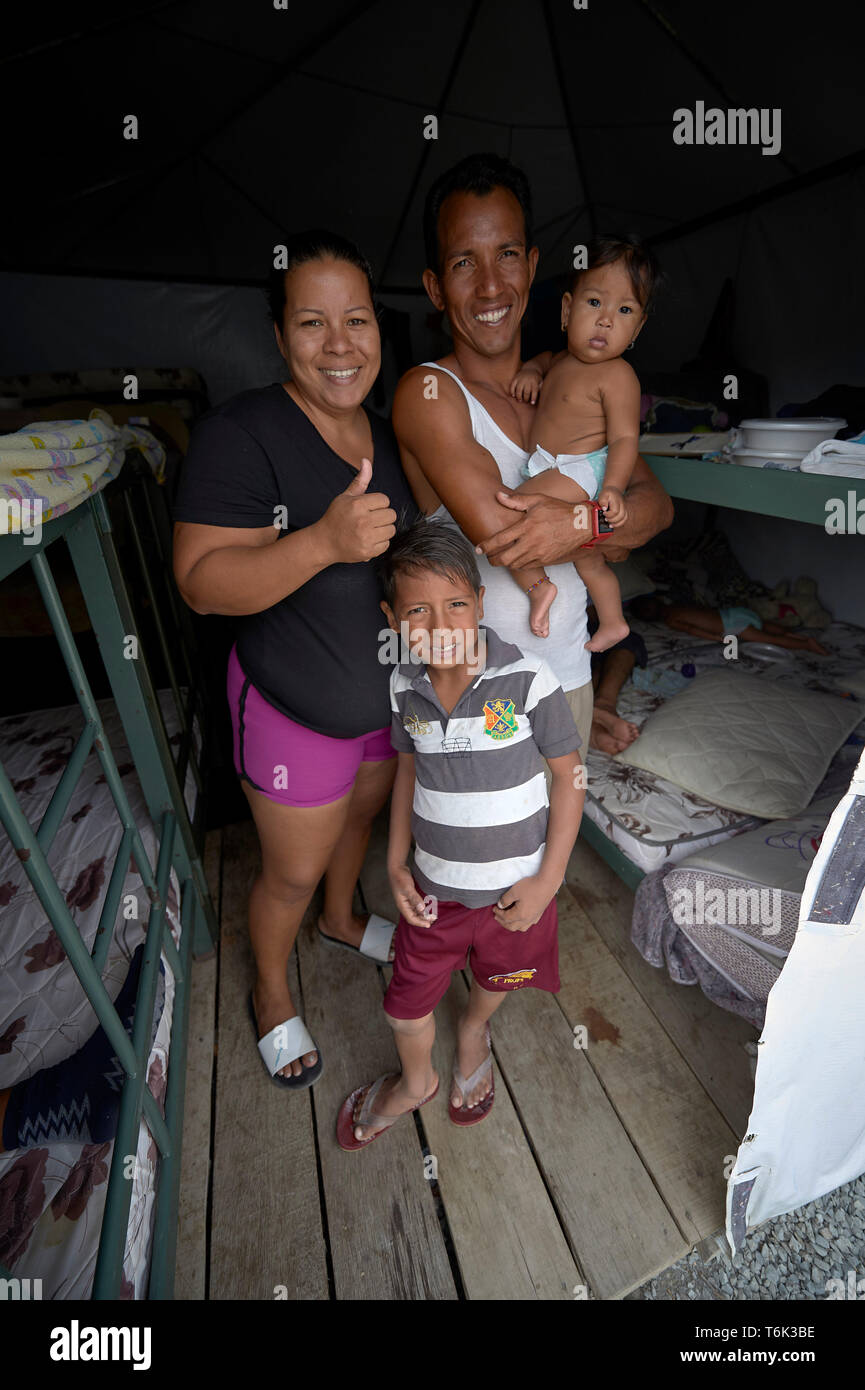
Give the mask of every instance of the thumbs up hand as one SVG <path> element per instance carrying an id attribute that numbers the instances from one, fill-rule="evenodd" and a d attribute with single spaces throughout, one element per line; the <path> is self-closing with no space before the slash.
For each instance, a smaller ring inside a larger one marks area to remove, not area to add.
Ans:
<path id="1" fill-rule="evenodd" d="M 385 494 L 366 492 L 372 476 L 372 462 L 367 458 L 363 458 L 360 469 L 343 492 L 333 500 L 319 523 L 325 535 L 332 563 L 355 563 L 367 561 L 383 553 L 395 533 L 396 514 Z"/>
<path id="2" fill-rule="evenodd" d="M 356 475 L 349 483 L 343 495 L 359 496 L 365 493 L 372 476 L 372 464 L 368 458 L 363 458 L 361 466 Z"/>

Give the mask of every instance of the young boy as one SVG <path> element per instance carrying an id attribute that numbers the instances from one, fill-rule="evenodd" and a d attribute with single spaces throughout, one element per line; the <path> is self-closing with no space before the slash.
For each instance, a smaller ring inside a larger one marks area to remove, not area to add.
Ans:
<path id="1" fill-rule="evenodd" d="M 353 1091 L 338 1113 L 337 1138 L 344 1150 L 365 1147 L 399 1117 L 432 1099 L 440 1084 L 430 1062 L 435 1031 L 433 1010 L 450 987 L 452 971 L 464 968 L 468 951 L 473 980 L 466 1010 L 460 1022 L 449 1113 L 455 1124 L 471 1124 L 485 1118 L 494 1099 L 488 1022 L 508 991 L 528 987 L 559 991 L 556 897 L 577 834 L 584 800 L 578 734 L 562 688 L 545 662 L 500 639 L 490 628 L 480 628 L 483 591 L 472 547 L 455 527 L 422 519 L 394 538 L 382 560 L 383 612 L 409 649 L 391 675 L 392 741 L 400 756 L 392 797 L 388 866 L 391 888 L 400 911 L 392 978 L 383 1003 L 403 1069 Z M 414 872 L 407 867 L 412 834 L 415 841 Z M 549 800 L 543 758 L 547 759 L 552 779 Z"/>

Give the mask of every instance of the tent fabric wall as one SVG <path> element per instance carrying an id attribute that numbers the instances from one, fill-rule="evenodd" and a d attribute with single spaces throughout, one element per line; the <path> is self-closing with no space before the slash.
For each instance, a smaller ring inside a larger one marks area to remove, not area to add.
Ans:
<path id="1" fill-rule="evenodd" d="M 835 808 L 805 882 L 796 937 L 783 969 L 768 998 L 765 1025 L 760 1039 L 753 1105 L 746 1132 L 728 1181 L 727 1234 L 733 1253 L 741 1246 L 746 1229 L 806 1204 L 865 1172 L 865 1132 L 862 1121 L 862 1077 L 865 1070 L 865 1030 L 862 1025 L 862 980 L 865 973 L 865 893 L 861 893 L 850 914 L 837 904 L 831 914 L 814 907 L 831 857 L 844 846 L 845 825 L 865 802 L 865 757 L 863 753 L 848 792 Z M 846 861 L 840 865 L 845 881 L 853 878 L 862 858 L 853 833 L 847 830 Z"/>
<path id="2" fill-rule="evenodd" d="M 3 331 L 0 343 L 0 376 L 107 366 L 193 366 L 202 374 L 214 405 L 242 390 L 267 384 L 284 374 L 284 364 L 277 351 L 263 294 L 251 288 L 145 282 L 66 276 L 1 274 L 0 279 Z"/>
<path id="3" fill-rule="evenodd" d="M 248 282 L 258 275 L 264 246 L 281 230 L 318 220 L 339 226 L 366 248 L 390 288 L 414 283 L 422 247 L 420 211 L 428 183 L 463 155 L 486 148 L 508 156 L 532 172 L 540 245 L 551 262 L 598 227 L 630 222 L 644 235 L 665 231 L 780 186 L 861 150 L 861 16 L 848 0 L 826 0 L 802 22 L 785 6 L 730 0 L 715 14 L 689 0 L 607 0 L 577 10 L 569 0 L 439 0 L 433 5 L 406 5 L 403 0 L 316 0 L 316 5 L 206 5 L 194 0 L 124 8 L 106 24 L 104 0 L 81 0 L 74 6 L 6 7 L 0 106 L 26 193 L 0 227 L 0 266 L 14 269 L 139 274 Z M 675 112 L 698 106 L 780 113 L 780 147 L 765 155 L 762 136 L 712 145 L 675 139 Z M 99 74 L 69 101 L 68 76 L 86 58 L 86 72 Z M 140 123 L 132 139 L 123 128 L 125 111 Z"/>
<path id="4" fill-rule="evenodd" d="M 717 222 L 713 227 L 656 247 L 671 286 L 640 339 L 641 354 L 635 365 L 673 371 L 696 355 L 724 279 L 729 276 L 735 284 L 734 350 L 744 366 L 768 378 L 772 414 L 789 402 L 808 401 L 835 383 L 857 384 L 865 380 L 865 337 L 855 305 L 865 233 L 865 170 L 860 170 L 770 202 L 745 216 Z"/>
<path id="5" fill-rule="evenodd" d="M 657 247 L 669 284 L 633 353 L 636 370 L 674 372 L 696 356 L 726 277 L 735 283 L 735 313 L 732 348 L 737 361 L 768 379 L 772 414 L 789 402 L 809 400 L 836 383 L 856 384 L 865 380 L 865 334 L 853 307 L 861 246 L 865 243 L 865 169 L 782 198 L 742 216 Z M 251 287 L 109 279 L 58 275 L 0 273 L 0 305 L 4 330 L 0 347 L 0 374 L 85 367 L 135 361 L 143 365 L 193 365 L 203 374 L 215 404 L 241 390 L 275 379 L 281 369 L 261 292 Z M 425 321 L 431 307 L 424 294 L 382 294 L 382 302 L 411 314 L 414 354 L 421 361 L 430 347 Z M 560 247 L 541 257 L 539 279 L 554 276 L 568 269 L 567 248 Z M 272 251 L 273 235 L 262 235 L 259 261 L 263 275 Z M 408 281 L 420 287 L 421 254 Z M 527 173 L 536 180 L 536 167 L 527 161 Z"/>

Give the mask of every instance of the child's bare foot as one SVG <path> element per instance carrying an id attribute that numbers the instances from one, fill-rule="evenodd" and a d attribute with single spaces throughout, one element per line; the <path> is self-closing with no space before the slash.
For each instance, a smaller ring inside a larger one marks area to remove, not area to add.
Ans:
<path id="1" fill-rule="evenodd" d="M 458 1025 L 457 1056 L 458 1068 L 463 1078 L 470 1078 L 472 1074 L 482 1063 L 488 1054 L 486 1039 L 486 1023 L 469 1024 L 464 1014 Z M 468 1093 L 465 1100 L 466 1107 L 471 1108 L 479 1104 L 488 1095 L 492 1085 L 492 1070 L 488 1069 L 475 1086 Z M 449 1104 L 455 1109 L 461 1108 L 463 1101 L 459 1086 L 453 1081 Z"/>
<path id="2" fill-rule="evenodd" d="M 390 1125 L 390 1121 L 411 1110 L 428 1097 L 438 1084 L 438 1077 L 434 1070 L 430 1068 L 428 1082 L 422 1095 L 413 1095 L 408 1092 L 402 1074 L 396 1074 L 383 1083 L 374 1101 L 373 1113 L 381 1120 L 364 1125 L 354 1124 L 353 1132 L 356 1139 L 366 1139 Z M 357 1122 L 366 1096 L 366 1087 L 358 1098 L 353 1118 Z"/>
<path id="3" fill-rule="evenodd" d="M 818 654 L 825 655 L 829 654 L 828 649 L 817 641 L 812 635 L 803 639 L 806 649 L 810 650 Z"/>
<path id="4" fill-rule="evenodd" d="M 549 637 L 549 610 L 557 594 L 557 586 L 546 577 L 531 590 L 528 596 L 530 603 L 530 627 L 533 634 L 539 637 Z"/>
<path id="5" fill-rule="evenodd" d="M 632 743 L 639 735 L 639 729 L 635 724 L 620 717 L 611 707 L 594 702 L 589 746 L 612 755 L 622 751 Z"/>
<path id="6" fill-rule="evenodd" d="M 585 645 L 586 650 L 598 652 L 607 650 L 628 635 L 630 629 L 627 623 L 623 621 L 619 623 L 602 623 L 593 636 Z"/>

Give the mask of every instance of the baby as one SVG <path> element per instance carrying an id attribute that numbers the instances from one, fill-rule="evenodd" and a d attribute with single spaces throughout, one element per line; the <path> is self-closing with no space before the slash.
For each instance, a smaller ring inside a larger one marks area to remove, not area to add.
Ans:
<path id="1" fill-rule="evenodd" d="M 523 471 L 527 480 L 516 492 L 545 493 L 577 504 L 596 499 L 608 523 L 615 529 L 628 519 L 624 496 L 636 462 L 640 429 L 640 386 L 637 376 L 621 355 L 633 345 L 645 322 L 659 275 L 653 256 L 636 241 L 603 237 L 588 245 L 587 267 L 575 272 L 571 288 L 562 299 L 562 327 L 568 338 L 567 350 L 542 353 L 525 364 L 511 383 L 511 394 L 533 405 L 541 395 L 531 441 L 533 452 Z M 598 548 L 586 547 L 575 564 L 596 609 L 600 626 L 586 648 L 603 652 L 627 635 L 618 582 Z M 530 596 L 530 629 L 539 637 L 549 636 L 549 611 L 558 590 L 541 567 L 509 569 L 511 574 Z"/>

